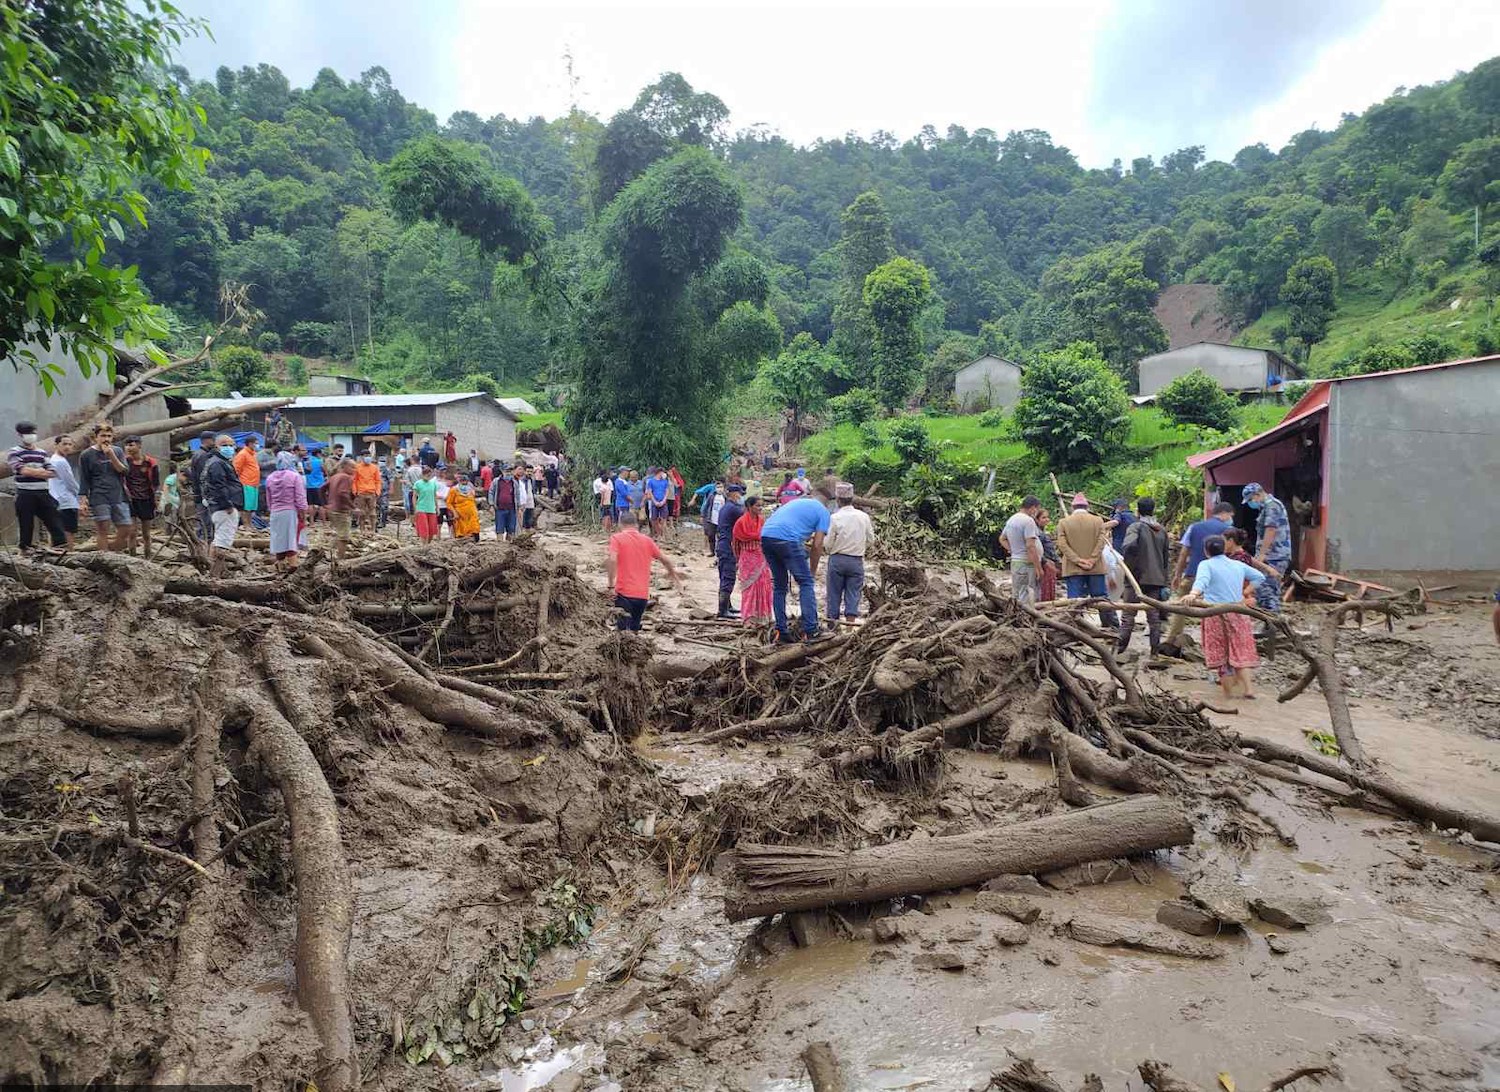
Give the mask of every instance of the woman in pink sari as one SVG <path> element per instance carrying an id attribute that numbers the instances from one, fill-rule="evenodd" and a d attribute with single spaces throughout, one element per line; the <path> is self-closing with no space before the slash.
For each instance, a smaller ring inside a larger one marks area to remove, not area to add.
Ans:
<path id="1" fill-rule="evenodd" d="M 740 611 L 742 620 L 748 625 L 762 624 L 772 617 L 772 580 L 769 568 L 762 554 L 760 535 L 764 521 L 760 496 L 751 496 L 745 500 L 745 513 L 735 523 L 732 529 L 732 547 L 737 559 L 737 582 L 741 595 Z"/>

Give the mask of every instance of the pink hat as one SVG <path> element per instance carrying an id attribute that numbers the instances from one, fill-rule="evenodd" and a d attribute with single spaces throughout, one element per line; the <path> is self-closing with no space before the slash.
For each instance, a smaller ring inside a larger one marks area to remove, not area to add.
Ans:
<path id="1" fill-rule="evenodd" d="M 1089 506 L 1089 502 L 1086 496 L 1083 492 L 1077 492 L 1073 498 L 1072 505 L 1075 508 L 1085 508 Z"/>

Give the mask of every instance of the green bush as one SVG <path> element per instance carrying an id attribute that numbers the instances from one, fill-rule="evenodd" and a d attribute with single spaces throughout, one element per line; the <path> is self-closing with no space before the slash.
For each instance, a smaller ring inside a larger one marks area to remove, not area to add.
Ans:
<path id="1" fill-rule="evenodd" d="M 266 330 L 255 337 L 255 347 L 263 353 L 279 352 L 282 347 L 281 337 L 274 331 Z"/>
<path id="2" fill-rule="evenodd" d="M 945 541 L 966 556 L 987 560 L 1000 558 L 999 537 L 1008 518 L 1018 510 L 1022 497 L 1016 493 L 997 491 L 988 495 L 975 492 L 968 494 L 944 513 L 939 525 L 940 534 Z"/>
<path id="3" fill-rule="evenodd" d="M 935 457 L 936 451 L 924 421 L 920 416 L 908 415 L 894 420 L 888 428 L 888 441 L 902 462 L 908 466 L 929 462 Z"/>
<path id="4" fill-rule="evenodd" d="M 900 480 L 902 466 L 888 458 L 882 458 L 875 450 L 862 450 L 845 456 L 838 464 L 838 475 L 841 480 L 853 483 L 863 492 L 871 485 L 877 483 L 889 488 Z"/>
<path id="5" fill-rule="evenodd" d="M 873 421 L 866 421 L 858 425 L 858 434 L 861 441 L 864 446 L 871 449 L 880 447 L 884 443 L 878 427 Z"/>
<path id="6" fill-rule="evenodd" d="M 978 423 L 984 428 L 1001 428 L 1007 423 L 1008 413 L 1003 407 L 996 407 L 984 411 L 977 416 Z"/>
<path id="7" fill-rule="evenodd" d="M 232 345 L 214 352 L 214 360 L 220 395 L 224 397 L 231 397 L 236 392 L 248 397 L 272 393 L 272 388 L 269 382 L 270 370 L 269 361 L 259 352 L 246 346 Z"/>
<path id="8" fill-rule="evenodd" d="M 1158 394 L 1157 403 L 1169 419 L 1178 425 L 1202 426 L 1224 431 L 1234 427 L 1237 405 L 1234 399 L 1222 389 L 1214 379 L 1198 368 L 1170 381 Z"/>
<path id="9" fill-rule="evenodd" d="M 1022 395 L 1013 416 L 1021 438 L 1059 470 L 1075 470 L 1098 464 L 1123 445 L 1129 436 L 1128 399 L 1123 383 L 1110 369 L 1092 344 L 1077 341 L 1063 349 L 1041 354 L 1022 375 Z"/>
<path id="10" fill-rule="evenodd" d="M 831 398 L 828 402 L 828 409 L 836 423 L 848 423 L 858 425 L 874 419 L 879 415 L 881 407 L 875 393 L 867 388 L 855 388 L 842 395 Z"/>
<path id="11" fill-rule="evenodd" d="M 500 390 L 493 376 L 481 373 L 470 373 L 462 378 L 459 385 L 466 391 L 477 391 L 492 397 L 498 396 Z"/>
<path id="12" fill-rule="evenodd" d="M 289 379 L 295 386 L 304 387 L 308 384 L 308 374 L 305 362 L 301 356 L 293 355 L 286 358 L 285 363 Z"/>

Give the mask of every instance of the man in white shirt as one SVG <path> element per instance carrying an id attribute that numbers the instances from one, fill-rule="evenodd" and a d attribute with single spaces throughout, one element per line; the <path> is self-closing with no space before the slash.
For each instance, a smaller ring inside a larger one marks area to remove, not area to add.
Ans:
<path id="1" fill-rule="evenodd" d="M 54 472 L 54 477 L 48 481 L 49 490 L 58 510 L 58 515 L 62 523 L 68 549 L 73 546 L 78 527 L 80 504 L 80 487 L 69 460 L 75 449 L 74 441 L 68 436 L 62 435 L 57 438 L 53 453 L 49 458 L 48 462 Z"/>
<path id="2" fill-rule="evenodd" d="M 867 548 L 874 542 L 875 534 L 872 521 L 866 513 L 853 505 L 854 487 L 851 483 L 840 482 L 835 485 L 836 509 L 830 518 L 830 526 L 824 541 L 824 552 L 828 558 L 826 582 L 826 608 L 829 624 L 836 624 L 841 615 L 850 622 L 858 622 L 862 590 L 865 578 L 864 559 Z"/>
<path id="3" fill-rule="evenodd" d="M 614 502 L 613 494 L 614 490 L 613 482 L 607 471 L 601 470 L 596 476 L 592 484 L 592 489 L 603 528 L 607 533 L 613 529 Z"/>

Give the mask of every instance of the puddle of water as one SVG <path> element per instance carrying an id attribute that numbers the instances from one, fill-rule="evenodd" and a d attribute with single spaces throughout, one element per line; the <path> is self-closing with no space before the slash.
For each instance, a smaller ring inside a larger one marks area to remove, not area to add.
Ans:
<path id="1" fill-rule="evenodd" d="M 490 1090 L 494 1092 L 528 1092 L 544 1088 L 557 1076 L 570 1069 L 603 1066 L 604 1054 L 598 1047 L 591 1044 L 580 1044 L 561 1050 L 555 1050 L 555 1041 L 548 1035 L 527 1053 L 528 1060 L 512 1068 L 506 1068 L 483 1077 L 467 1085 L 470 1090 Z"/>
<path id="2" fill-rule="evenodd" d="M 582 988 L 587 982 L 589 972 L 595 964 L 595 960 L 591 958 L 582 958 L 577 960 L 568 976 L 553 983 L 531 995 L 537 1001 L 544 1000 L 572 993 Z"/>
<path id="3" fill-rule="evenodd" d="M 1332 874 L 1333 870 L 1316 862 L 1310 861 L 1297 861 L 1296 864 L 1298 868 L 1306 872 L 1314 874 Z"/>

